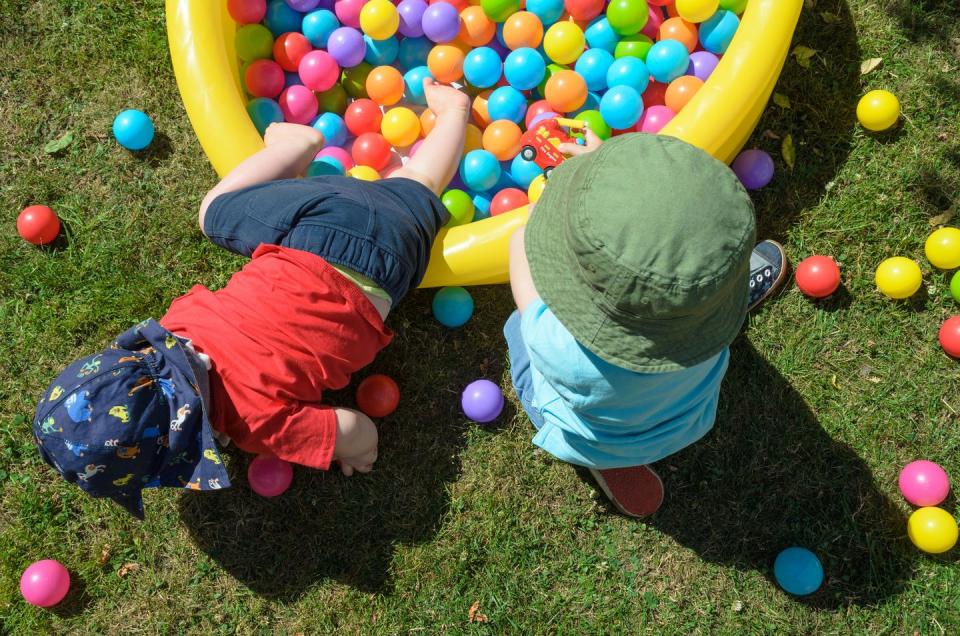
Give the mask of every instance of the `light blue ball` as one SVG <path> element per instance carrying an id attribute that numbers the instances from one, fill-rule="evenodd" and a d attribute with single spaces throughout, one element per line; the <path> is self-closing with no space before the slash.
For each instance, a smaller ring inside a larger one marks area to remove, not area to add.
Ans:
<path id="1" fill-rule="evenodd" d="M 268 5 L 265 17 L 265 22 L 267 27 L 275 37 L 288 32 L 299 32 L 302 26 L 303 14 L 293 9 L 283 0 L 271 0 Z"/>
<path id="2" fill-rule="evenodd" d="M 713 16 L 700 25 L 699 38 L 703 48 L 712 53 L 717 54 L 725 53 L 735 35 L 740 23 L 739 19 L 733 12 L 720 9 Z"/>
<path id="3" fill-rule="evenodd" d="M 526 10 L 537 15 L 545 28 L 553 24 L 562 16 L 564 9 L 564 4 L 563 0 L 528 0 L 526 6 Z"/>
<path id="4" fill-rule="evenodd" d="M 601 101 L 601 97 L 597 92 L 588 91 L 587 97 L 582 107 L 572 114 L 570 118 L 577 119 L 582 112 L 589 110 L 599 110 L 599 106 Z"/>
<path id="5" fill-rule="evenodd" d="M 474 312 L 474 302 L 469 292 L 461 287 L 446 287 L 439 290 L 435 295 L 432 302 L 432 310 L 435 317 L 440 323 L 449 328 L 457 328 L 468 322 Z"/>
<path id="6" fill-rule="evenodd" d="M 474 210 L 473 222 L 490 217 L 490 209 L 492 202 L 492 195 L 488 192 L 480 192 L 469 190 L 468 193 L 472 198 Z"/>
<path id="7" fill-rule="evenodd" d="M 533 161 L 524 160 L 518 153 L 511 162 L 510 173 L 512 180 L 516 183 L 519 188 L 526 190 L 535 178 L 543 173 L 543 170 Z"/>
<path id="8" fill-rule="evenodd" d="M 342 147 L 347 140 L 348 132 L 347 128 L 343 119 L 335 113 L 327 112 L 318 116 L 311 124 L 313 128 L 319 131 L 323 134 L 325 142 L 325 146 L 335 146 Z"/>
<path id="9" fill-rule="evenodd" d="M 646 60 L 646 65 L 650 73 L 657 82 L 668 83 L 685 74 L 689 66 L 689 53 L 685 45 L 676 40 L 668 39 L 657 42 L 650 48 Z"/>
<path id="10" fill-rule="evenodd" d="M 607 86 L 607 71 L 614 62 L 614 58 L 612 54 L 604 49 L 596 48 L 591 48 L 584 52 L 577 60 L 574 69 L 579 74 L 583 77 L 586 82 L 588 90 L 593 91 L 604 90 Z"/>
<path id="11" fill-rule="evenodd" d="M 546 63 L 543 57 L 533 48 L 521 47 L 509 53 L 503 65 L 503 73 L 508 83 L 514 88 L 520 90 L 528 90 L 534 88 L 543 81 L 546 69 Z"/>
<path id="12" fill-rule="evenodd" d="M 397 61 L 401 69 L 408 70 L 418 66 L 425 66 L 427 63 L 427 59 L 433 44 L 427 37 L 417 37 L 415 38 L 405 38 L 400 41 Z"/>
<path id="13" fill-rule="evenodd" d="M 277 102 L 268 98 L 255 98 L 248 103 L 246 108 L 249 116 L 257 129 L 260 135 L 263 136 L 268 126 L 272 123 L 278 123 L 284 121 L 282 110 Z"/>
<path id="14" fill-rule="evenodd" d="M 527 106 L 526 100 L 523 94 L 519 91 L 511 86 L 503 86 L 494 90 L 489 96 L 487 106 L 490 119 L 493 120 L 506 119 L 518 124 L 523 121 Z"/>
<path id="15" fill-rule="evenodd" d="M 398 56 L 400 43 L 395 37 L 391 37 L 384 40 L 375 40 L 369 36 L 365 35 L 364 39 L 366 47 L 364 60 L 373 66 L 392 65 Z"/>
<path id="16" fill-rule="evenodd" d="M 500 57 L 495 50 L 489 47 L 479 47 L 470 51 L 465 57 L 463 64 L 463 72 L 467 82 L 478 88 L 487 88 L 496 84 L 500 79 L 503 67 Z"/>
<path id="17" fill-rule="evenodd" d="M 630 86 L 620 85 L 609 89 L 601 98 L 599 110 L 605 122 L 613 129 L 626 129 L 634 126 L 641 116 L 644 108 L 642 99 L 639 93 Z"/>
<path id="18" fill-rule="evenodd" d="M 813 593 L 822 585 L 824 574 L 823 568 L 817 556 L 809 550 L 801 547 L 792 547 L 784 550 L 777 557 L 774 564 L 774 575 L 777 582 L 785 591 L 793 595 L 802 596 Z"/>
<path id="19" fill-rule="evenodd" d="M 312 161 L 308 167 L 306 173 L 306 177 L 325 176 L 345 176 L 345 171 L 341 163 L 332 157 L 322 157 L 322 158 Z"/>
<path id="20" fill-rule="evenodd" d="M 403 77 L 406 88 L 404 94 L 407 101 L 417 104 L 426 105 L 426 100 L 423 88 L 423 80 L 432 76 L 427 66 L 416 66 L 405 73 Z"/>
<path id="21" fill-rule="evenodd" d="M 645 63 L 638 58 L 627 56 L 615 60 L 608 68 L 606 78 L 607 86 L 611 88 L 617 86 L 624 85 L 629 86 L 642 94 L 648 86 L 650 73 Z"/>
<path id="22" fill-rule="evenodd" d="M 113 123 L 112 130 L 116 139 L 121 146 L 129 150 L 136 151 L 142 150 L 149 146 L 154 137 L 155 131 L 153 123 L 149 116 L 141 111 L 130 109 L 119 113 Z"/>
<path id="23" fill-rule="evenodd" d="M 484 191 L 491 189 L 497 182 L 500 177 L 501 168 L 499 163 L 494 155 L 486 150 L 478 149 L 468 153 L 461 162 L 460 171 L 461 180 L 471 190 Z"/>
<path id="24" fill-rule="evenodd" d="M 314 48 L 325 48 L 329 37 L 332 32 L 341 26 L 341 25 L 335 14 L 329 10 L 321 9 L 307 14 L 303 17 L 301 28 L 303 34 Z"/>
<path id="25" fill-rule="evenodd" d="M 612 27 L 606 17 L 600 16 L 593 20 L 584 32 L 587 44 L 591 49 L 595 48 L 605 50 L 612 54 L 615 50 L 616 46 L 620 39 L 619 35 Z"/>

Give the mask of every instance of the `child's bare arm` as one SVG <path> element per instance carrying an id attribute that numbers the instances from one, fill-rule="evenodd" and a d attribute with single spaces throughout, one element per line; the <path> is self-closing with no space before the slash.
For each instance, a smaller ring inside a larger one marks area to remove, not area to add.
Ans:
<path id="1" fill-rule="evenodd" d="M 509 249 L 509 269 L 511 290 L 518 309 L 522 314 L 528 305 L 539 297 L 533 282 L 524 248 L 525 228 L 521 227 L 512 234 Z"/>

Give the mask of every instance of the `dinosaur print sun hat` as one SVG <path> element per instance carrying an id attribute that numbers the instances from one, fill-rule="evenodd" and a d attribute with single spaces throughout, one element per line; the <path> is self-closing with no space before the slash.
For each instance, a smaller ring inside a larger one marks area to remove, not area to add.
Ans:
<path id="1" fill-rule="evenodd" d="M 74 362 L 61 373 L 43 395 L 37 408 L 33 431 L 41 456 L 65 478 L 95 497 L 110 497 L 139 519 L 143 519 L 142 489 L 160 486 L 212 490 L 229 487 L 230 482 L 217 448 L 204 404 L 207 382 L 206 372 L 196 370 L 182 340 L 153 320 L 147 320 L 124 332 L 108 349 Z"/>

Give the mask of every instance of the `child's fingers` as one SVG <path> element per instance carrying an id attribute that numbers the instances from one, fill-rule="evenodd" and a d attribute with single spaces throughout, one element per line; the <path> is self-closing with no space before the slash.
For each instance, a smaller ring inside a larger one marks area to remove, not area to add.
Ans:
<path id="1" fill-rule="evenodd" d="M 352 476 L 354 471 L 353 466 L 341 460 L 340 467 L 342 472 L 344 476 Z"/>
<path id="2" fill-rule="evenodd" d="M 567 155 L 576 156 L 589 152 L 591 149 L 586 146 L 582 146 L 574 143 L 560 143 L 557 149 L 562 153 Z"/>
<path id="3" fill-rule="evenodd" d="M 591 128 L 587 127 L 585 130 L 586 147 L 590 150 L 595 150 L 600 144 L 601 146 L 602 141 Z"/>

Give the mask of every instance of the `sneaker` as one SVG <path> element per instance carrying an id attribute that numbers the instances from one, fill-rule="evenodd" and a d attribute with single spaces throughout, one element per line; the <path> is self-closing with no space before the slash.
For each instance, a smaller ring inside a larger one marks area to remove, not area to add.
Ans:
<path id="1" fill-rule="evenodd" d="M 653 469 L 646 465 L 631 467 L 600 470 L 591 469 L 590 473 L 613 505 L 624 515 L 637 518 L 651 515 L 658 510 L 664 500 L 664 489 L 661 479 Z"/>
<path id="2" fill-rule="evenodd" d="M 749 294 L 748 311 L 751 311 L 778 289 L 786 278 L 788 263 L 783 247 L 775 241 L 766 240 L 757 244 L 751 253 L 750 266 Z"/>

